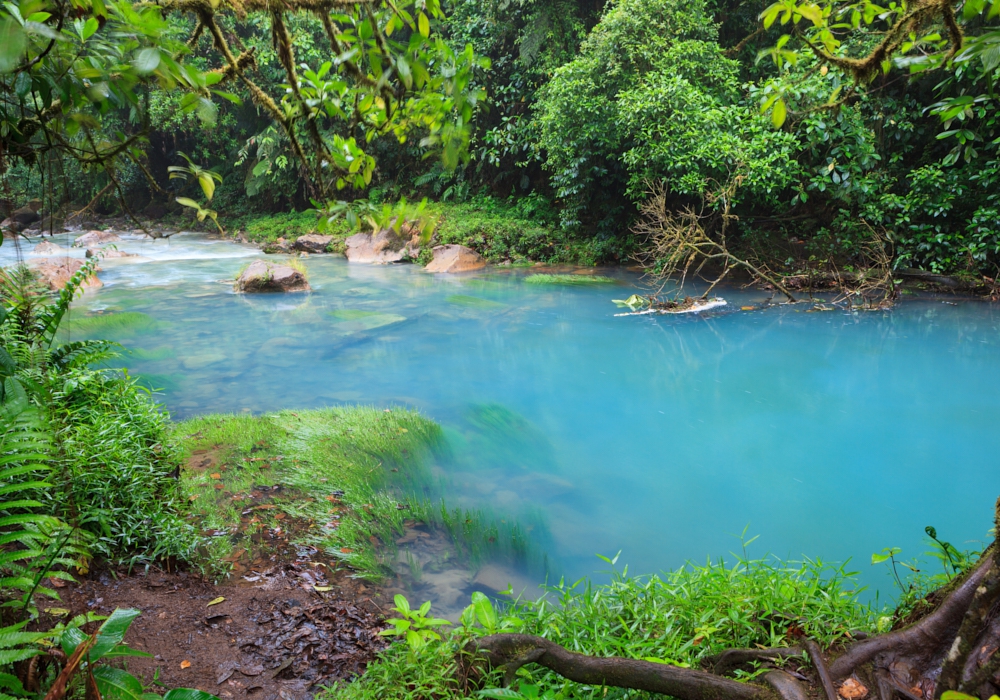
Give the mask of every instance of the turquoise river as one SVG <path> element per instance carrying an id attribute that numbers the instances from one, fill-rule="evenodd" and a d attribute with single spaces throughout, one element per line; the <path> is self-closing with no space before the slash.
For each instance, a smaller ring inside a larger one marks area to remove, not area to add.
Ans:
<path id="1" fill-rule="evenodd" d="M 231 279 L 259 250 L 197 234 L 180 234 L 168 240 L 127 239 L 117 246 L 142 257 L 102 262 L 104 288 L 81 298 L 73 312 L 139 311 L 158 322 L 115 338 L 135 350 L 129 366 L 163 390 L 162 400 L 178 419 L 205 412 L 253 412 L 354 403 L 414 407 L 443 425 L 457 459 L 438 468 L 450 505 L 489 506 L 507 515 L 544 523 L 546 550 L 557 571 L 575 577 L 604 568 L 594 554 L 620 555 L 632 572 L 653 572 L 739 550 L 738 533 L 760 534 L 750 553 L 851 562 L 864 583 L 889 595 L 893 591 L 884 567 L 870 565 L 871 554 L 888 546 L 902 547 L 904 559 L 922 555 L 927 524 L 964 550 L 988 539 L 993 504 L 1000 492 L 998 411 L 1000 382 L 1000 306 L 968 299 L 910 298 L 887 312 L 809 312 L 809 303 L 740 311 L 767 298 L 760 290 L 722 289 L 729 306 L 700 316 L 619 317 L 611 301 L 639 290 L 639 278 L 629 271 L 607 271 L 619 284 L 561 287 L 524 283 L 537 269 L 495 269 L 459 276 L 430 275 L 414 265 L 355 266 L 338 256 L 303 257 L 313 289 L 311 294 L 234 295 Z M 492 441 L 487 429 L 497 420 L 514 429 L 513 440 Z M 12 262 L 19 253 L 9 242 L 0 249 L 0 265 Z M 29 260 L 32 243 L 20 247 Z"/>

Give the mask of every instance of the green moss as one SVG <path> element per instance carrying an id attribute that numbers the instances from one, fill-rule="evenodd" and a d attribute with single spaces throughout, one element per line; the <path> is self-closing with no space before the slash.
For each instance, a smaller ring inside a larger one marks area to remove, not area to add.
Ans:
<path id="1" fill-rule="evenodd" d="M 261 244 L 271 243 L 282 237 L 292 242 L 300 236 L 317 232 L 317 218 L 315 214 L 307 212 L 288 212 L 274 214 L 245 216 L 231 219 L 228 228 L 233 231 L 244 236 L 249 241 Z M 335 236 L 340 240 L 335 240 L 331 247 L 335 250 L 342 249 L 342 239 L 351 234 L 345 222 L 333 222 L 331 229 L 323 233 Z"/>
<path id="2" fill-rule="evenodd" d="M 608 284 L 615 284 L 616 280 L 605 276 L 589 275 L 557 274 L 533 274 L 524 279 L 525 284 L 550 285 L 561 285 L 578 286 Z"/>

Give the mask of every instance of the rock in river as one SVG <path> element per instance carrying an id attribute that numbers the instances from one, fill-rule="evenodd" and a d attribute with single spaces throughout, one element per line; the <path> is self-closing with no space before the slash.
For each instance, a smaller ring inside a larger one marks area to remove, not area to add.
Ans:
<path id="1" fill-rule="evenodd" d="M 83 265 L 83 260 L 68 258 L 43 258 L 30 263 L 31 268 L 41 282 L 54 291 L 61 290 L 69 280 Z M 81 289 L 97 289 L 104 285 L 94 273 L 81 285 Z"/>
<path id="2" fill-rule="evenodd" d="M 130 253 L 110 248 L 97 248 L 89 247 L 86 251 L 85 256 L 89 258 L 98 256 L 106 259 L 132 257 L 138 257 L 138 254 Z"/>
<path id="3" fill-rule="evenodd" d="M 292 252 L 291 244 L 283 237 L 279 237 L 276 241 L 266 244 L 263 250 L 264 253 L 269 254 L 287 254 Z"/>
<path id="4" fill-rule="evenodd" d="M 419 253 L 419 234 L 414 234 L 408 241 L 405 233 L 401 234 L 390 228 L 381 230 L 375 234 L 369 233 L 361 233 L 348 237 L 345 241 L 346 250 L 345 255 L 350 262 L 361 263 L 382 264 L 399 262 L 409 258 L 415 258 Z M 401 231 L 409 231 L 404 226 Z"/>
<path id="5" fill-rule="evenodd" d="M 255 260 L 246 268 L 236 281 L 235 288 L 237 292 L 287 292 L 310 291 L 310 287 L 303 273 L 293 267 L 261 260 Z"/>
<path id="6" fill-rule="evenodd" d="M 50 256 L 53 255 L 66 255 L 70 252 L 68 250 L 50 241 L 42 241 L 36 245 L 32 251 L 33 254 Z"/>
<path id="7" fill-rule="evenodd" d="M 118 235 L 110 231 L 105 231 L 93 230 L 75 239 L 73 247 L 92 247 L 105 243 L 121 241 L 121 239 Z"/>
<path id="8" fill-rule="evenodd" d="M 334 239 L 335 236 L 314 234 L 308 234 L 299 237 L 292 246 L 296 250 L 311 253 L 326 253 L 328 247 Z"/>
<path id="9" fill-rule="evenodd" d="M 475 270 L 485 267 L 486 262 L 478 253 L 467 247 L 460 245 L 444 245 L 433 248 L 433 259 L 425 268 L 428 272 L 441 273 L 451 273 Z"/>

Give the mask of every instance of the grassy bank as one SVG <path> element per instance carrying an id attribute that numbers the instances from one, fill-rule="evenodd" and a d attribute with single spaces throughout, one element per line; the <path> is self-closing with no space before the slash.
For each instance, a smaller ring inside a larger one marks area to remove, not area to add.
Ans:
<path id="1" fill-rule="evenodd" d="M 467 696 L 455 676 L 455 657 L 468 638 L 500 630 L 540 635 L 571 650 L 595 656 L 619 656 L 693 667 L 726 649 L 791 646 L 804 634 L 826 647 L 848 639 L 858 631 L 871 632 L 877 628 L 877 611 L 859 602 L 851 572 L 812 561 L 785 562 L 770 558 L 687 567 L 661 576 L 633 577 L 615 572 L 610 583 L 596 586 L 585 581 L 548 587 L 544 598 L 536 602 L 518 601 L 501 607 L 495 622 L 475 614 L 481 623 L 460 625 L 443 634 L 443 639 L 413 648 L 400 642 L 384 652 L 379 663 L 371 666 L 361 678 L 324 691 L 322 700 L 435 700 Z M 540 666 L 529 665 L 520 669 L 512 689 L 520 687 L 524 694 L 483 691 L 483 697 L 603 700 L 607 699 L 661 697 L 645 693 L 572 683 Z M 498 688 L 501 677 L 487 679 L 487 687 Z"/>
<path id="2" fill-rule="evenodd" d="M 628 239 L 573 235 L 559 227 L 557 213 L 530 198 L 507 203 L 487 196 L 463 203 L 437 202 L 429 204 L 428 212 L 440 219 L 433 239 L 421 257 L 421 262 L 430 261 L 430 246 L 441 244 L 461 244 L 474 249 L 489 261 L 497 263 L 509 261 L 513 264 L 535 262 L 587 265 L 619 262 L 627 259 L 631 253 L 632 241 Z M 289 240 L 317 231 L 316 215 L 306 212 L 292 212 L 275 214 L 226 218 L 226 226 L 231 233 L 263 246 L 283 237 Z M 332 249 L 342 251 L 344 238 L 352 234 L 345 222 L 341 220 L 334 223 L 325 233 L 337 237 Z"/>
<path id="3" fill-rule="evenodd" d="M 414 412 L 400 409 L 382 410 L 363 406 L 307 411 L 286 411 L 262 416 L 210 415 L 179 423 L 174 430 L 187 465 L 182 471 L 182 486 L 200 530 L 211 538 L 203 554 L 206 568 L 218 575 L 253 564 L 253 558 L 266 554 L 266 543 L 276 533 L 294 543 L 314 546 L 371 580 L 385 576 L 396 538 L 403 533 L 405 520 L 420 515 L 391 488 L 419 478 L 427 456 L 441 438 L 439 426 Z"/>

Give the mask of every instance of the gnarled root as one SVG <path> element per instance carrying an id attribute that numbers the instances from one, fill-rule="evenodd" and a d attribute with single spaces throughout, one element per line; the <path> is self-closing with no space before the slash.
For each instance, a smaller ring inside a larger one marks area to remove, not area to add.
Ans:
<path id="1" fill-rule="evenodd" d="M 703 671 L 664 664 L 616 657 L 598 658 L 572 652 L 549 640 L 537 636 L 517 634 L 498 634 L 485 637 L 471 643 L 464 660 L 466 664 L 483 664 L 490 669 L 504 669 L 508 680 L 512 679 L 516 670 L 527 663 L 536 663 L 550 669 L 572 681 L 585 684 L 637 689 L 671 696 L 680 700 L 765 700 L 772 693 L 760 686 L 739 682 Z M 798 695 L 783 695 L 788 700 L 798 700 Z"/>

